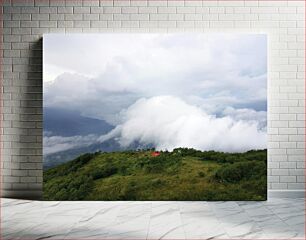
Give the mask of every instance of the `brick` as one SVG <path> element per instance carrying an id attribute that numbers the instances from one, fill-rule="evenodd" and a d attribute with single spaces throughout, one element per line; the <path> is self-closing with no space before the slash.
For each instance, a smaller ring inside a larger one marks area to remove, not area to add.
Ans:
<path id="1" fill-rule="evenodd" d="M 65 14 L 54 14 L 50 15 L 50 20 L 53 21 L 65 20 Z"/>
<path id="2" fill-rule="evenodd" d="M 174 28 L 176 27 L 178 23 L 175 21 L 159 21 L 158 24 L 159 27 L 164 28 Z M 178 27 L 180 27 L 179 25 Z"/>
<path id="3" fill-rule="evenodd" d="M 4 28 L 9 28 L 20 27 L 20 21 L 4 21 L 3 24 Z"/>
<path id="4" fill-rule="evenodd" d="M 297 175 L 302 176 L 305 174 L 305 169 L 289 169 L 289 175 L 292 176 L 299 176 Z"/>
<path id="5" fill-rule="evenodd" d="M 202 6 L 202 1 L 187 0 L 185 1 L 185 5 L 186 7 L 191 6 L 195 6 L 199 7 Z"/>
<path id="6" fill-rule="evenodd" d="M 148 0 L 148 6 L 167 6 L 167 1 L 159 0 Z"/>
<path id="7" fill-rule="evenodd" d="M 167 14 L 176 13 L 176 7 L 158 7 L 157 10 L 157 12 L 162 14 L 169 13 Z"/>
<path id="8" fill-rule="evenodd" d="M 50 6 L 60 6 L 64 7 L 66 5 L 66 1 L 64 0 L 50 0 Z"/>
<path id="9" fill-rule="evenodd" d="M 141 0 L 143 1 L 135 0 L 130 0 L 130 6 L 137 6 L 138 7 L 143 6 L 147 6 L 148 5 L 147 0 Z"/>
<path id="10" fill-rule="evenodd" d="M 22 6 L 29 7 L 34 6 L 34 0 L 14 0 L 16 1 L 12 1 L 12 5 L 15 6 Z"/>
<path id="11" fill-rule="evenodd" d="M 81 0 L 69 0 L 68 2 L 67 0 L 65 6 L 70 6 L 74 7 L 77 6 L 81 7 L 82 6 L 82 2 L 84 1 Z"/>
<path id="12" fill-rule="evenodd" d="M 103 13 L 121 13 L 121 8 L 119 7 L 104 7 Z"/>
<path id="13" fill-rule="evenodd" d="M 213 13 L 211 14 L 218 13 L 225 13 L 225 7 L 213 7 L 209 8 L 209 13 Z"/>
<path id="14" fill-rule="evenodd" d="M 279 133 L 282 134 L 297 134 L 297 129 L 295 128 L 288 128 L 284 127 L 286 128 L 279 128 Z"/>
<path id="15" fill-rule="evenodd" d="M 199 21 L 202 20 L 202 15 L 200 14 L 185 14 L 185 20 L 190 21 L 191 20 L 195 20 Z"/>
<path id="16" fill-rule="evenodd" d="M 236 1 L 230 1 L 224 0 L 222 1 L 218 1 L 219 6 L 244 6 L 244 2 Z"/>
<path id="17" fill-rule="evenodd" d="M 28 174 L 28 170 L 17 170 L 13 169 L 12 171 L 11 169 L 11 175 L 16 177 L 27 176 Z"/>
<path id="18" fill-rule="evenodd" d="M 13 28 L 12 30 L 12 34 L 15 35 L 24 35 L 31 34 L 31 28 Z"/>
<path id="19" fill-rule="evenodd" d="M 4 50 L 3 55 L 5 57 L 20 57 L 20 51 L 18 50 Z"/>
<path id="20" fill-rule="evenodd" d="M 139 13 L 157 13 L 157 7 L 139 7 L 138 9 Z"/>
<path id="21" fill-rule="evenodd" d="M 15 176 L 4 176 L 3 179 L 4 182 L 9 183 L 15 183 L 20 181 L 20 178 Z"/>
<path id="22" fill-rule="evenodd" d="M 168 20 L 168 15 L 166 14 L 150 14 L 150 20 L 155 21 L 159 21 L 157 20 L 164 21 Z"/>
<path id="23" fill-rule="evenodd" d="M 305 183 L 305 176 L 298 176 L 296 177 L 297 179 L 297 183 Z"/>
<path id="24" fill-rule="evenodd" d="M 305 122 L 303 121 L 290 121 L 289 123 L 289 127 L 294 128 L 296 128 L 301 127 L 301 128 L 305 127 Z"/>
<path id="25" fill-rule="evenodd" d="M 235 7 L 234 10 L 235 13 L 240 13 L 238 14 L 246 13 L 250 13 L 251 12 L 251 8 L 249 7 Z"/>
<path id="26" fill-rule="evenodd" d="M 89 14 L 91 12 L 91 8 L 89 7 L 74 7 L 73 9 L 73 13 L 78 13 Z"/>
<path id="27" fill-rule="evenodd" d="M 121 28 L 121 21 L 107 21 L 107 27 L 110 28 Z"/>
<path id="28" fill-rule="evenodd" d="M 90 13 L 101 13 L 102 14 L 104 12 L 102 7 L 90 7 Z"/>
<path id="29" fill-rule="evenodd" d="M 37 21 L 22 21 L 20 24 L 21 27 L 24 28 L 32 28 L 39 27 L 39 22 Z"/>
<path id="30" fill-rule="evenodd" d="M 34 182 L 35 184 L 36 180 L 36 177 L 27 176 L 25 177 L 20 177 L 20 181 L 23 183 L 33 183 Z"/>
<path id="31" fill-rule="evenodd" d="M 272 183 L 278 183 L 279 181 L 279 176 L 269 176 L 268 179 L 269 182 Z"/>
<path id="32" fill-rule="evenodd" d="M 196 12 L 197 13 L 204 14 L 208 14 L 210 12 L 210 8 L 206 7 L 197 7 L 195 8 Z"/>
<path id="33" fill-rule="evenodd" d="M 279 26 L 279 22 L 277 21 L 253 21 L 251 24 L 251 28 L 278 28 Z"/>
<path id="34" fill-rule="evenodd" d="M 233 28 L 234 26 L 234 22 L 232 21 L 211 21 L 210 26 L 216 28 Z"/>
<path id="35" fill-rule="evenodd" d="M 180 21 L 184 20 L 184 14 L 169 14 L 168 17 L 169 20 L 172 21 Z"/>
<path id="36" fill-rule="evenodd" d="M 113 16 L 114 20 L 118 21 L 119 20 L 130 20 L 130 15 L 126 14 L 114 14 Z"/>
<path id="37" fill-rule="evenodd" d="M 230 20 L 228 21 L 233 20 L 243 20 L 243 15 L 235 14 L 219 14 L 219 20 Z"/>
<path id="38" fill-rule="evenodd" d="M 39 27 L 41 28 L 33 28 L 32 30 L 32 34 L 37 35 L 42 35 L 46 33 L 49 33 L 49 28 L 45 27 L 46 28 Z M 29 54 L 27 53 L 26 55 L 28 56 Z M 24 36 L 28 36 L 30 35 L 26 35 Z"/>
<path id="39" fill-rule="evenodd" d="M 268 162 L 268 168 L 271 169 L 275 168 L 279 168 L 279 162 Z"/>
<path id="40" fill-rule="evenodd" d="M 298 190 L 296 189 L 301 189 L 305 190 L 305 183 L 288 183 L 288 189 L 293 189 Z"/>
<path id="41" fill-rule="evenodd" d="M 300 154 L 298 155 L 294 155 L 288 156 L 288 161 L 299 162 L 299 161 L 304 162 L 305 162 L 305 158 L 304 155 Z"/>
<path id="42" fill-rule="evenodd" d="M 90 21 L 74 21 L 74 27 L 79 28 L 89 28 L 90 26 Z"/>
<path id="43" fill-rule="evenodd" d="M 50 19 L 49 14 L 43 14 L 39 13 L 41 14 L 32 14 L 32 21 L 30 22 L 35 22 L 35 20 L 48 20 Z M 20 22 L 22 23 L 25 21 Z M 53 16 L 52 14 L 51 16 Z"/>
<path id="44" fill-rule="evenodd" d="M 272 155 L 282 155 L 286 154 L 286 149 L 269 149 L 269 154 Z"/>
<path id="45" fill-rule="evenodd" d="M 149 20 L 149 14 L 133 14 L 131 15 L 130 16 L 130 20 Z"/>
<path id="46" fill-rule="evenodd" d="M 197 12 L 194 10 L 197 8 L 193 7 L 177 7 L 177 13 L 189 13 L 189 14 Z"/>
<path id="47" fill-rule="evenodd" d="M 280 176 L 280 182 L 283 183 L 281 182 L 288 183 L 295 183 L 296 181 L 296 176 Z"/>
<path id="48" fill-rule="evenodd" d="M 180 6 L 181 7 L 185 5 L 185 1 L 177 0 L 170 0 L 172 1 L 168 1 L 168 6 L 172 7 L 171 6 L 177 7 Z"/>
<path id="49" fill-rule="evenodd" d="M 194 21 L 177 21 L 177 23 L 176 23 L 178 28 L 194 28 Z"/>
<path id="50" fill-rule="evenodd" d="M 11 35 L 12 33 L 12 29 L 10 28 L 3 28 L 2 30 L 2 34 L 5 35 Z M 16 28 L 15 27 L 15 29 L 16 29 Z"/>
<path id="51" fill-rule="evenodd" d="M 29 49 L 29 43 L 12 43 L 12 49 Z M 13 62 L 16 64 L 17 64 L 15 61 Z M 17 59 L 20 60 L 24 60 L 22 59 Z"/>
<path id="52" fill-rule="evenodd" d="M 99 20 L 99 14 L 83 14 L 83 19 L 86 20 Z"/>
<path id="53" fill-rule="evenodd" d="M 81 14 L 65 14 L 65 20 L 69 20 L 67 21 L 72 20 L 82 20 L 83 19 L 83 15 Z"/>
<path id="54" fill-rule="evenodd" d="M 72 14 L 73 12 L 73 7 L 58 7 L 57 12 L 59 14 Z"/>
<path id="55" fill-rule="evenodd" d="M 279 189 L 287 189 L 287 185 L 288 187 L 287 183 L 272 183 L 272 189 L 278 190 Z"/>
<path id="56" fill-rule="evenodd" d="M 100 21 L 109 20 L 113 20 L 113 14 L 99 14 L 99 19 Z"/>
<path id="57" fill-rule="evenodd" d="M 99 6 L 100 4 L 99 0 L 91 0 L 89 1 L 82 1 L 84 7 L 85 6 Z"/>
<path id="58" fill-rule="evenodd" d="M 291 154 L 294 155 L 296 154 L 297 155 L 304 155 L 305 153 L 305 149 L 287 149 L 287 152 L 290 156 Z"/>
<path id="59" fill-rule="evenodd" d="M 158 21 L 140 21 L 140 28 L 157 28 L 158 26 Z"/>
<path id="60" fill-rule="evenodd" d="M 297 162 L 296 165 L 297 168 L 305 168 L 305 162 L 300 161 L 302 162 Z"/>
<path id="61" fill-rule="evenodd" d="M 289 168 L 296 168 L 296 163 L 294 162 L 280 162 L 280 168 L 286 168 L 284 169 Z"/>
<path id="62" fill-rule="evenodd" d="M 107 26 L 107 21 L 91 21 L 91 27 L 94 28 L 106 28 Z"/>
<path id="63" fill-rule="evenodd" d="M 198 28 L 208 28 L 209 26 L 209 22 L 207 21 L 195 21 L 195 27 Z"/>
<path id="64" fill-rule="evenodd" d="M 15 14 L 13 15 L 12 16 L 12 20 L 31 20 L 31 14 Z"/>
<path id="65" fill-rule="evenodd" d="M 49 0 L 35 0 L 34 3 L 35 6 L 49 6 L 50 3 Z"/>
<path id="66" fill-rule="evenodd" d="M 251 9 L 251 13 L 256 13 L 260 14 L 265 13 L 269 14 L 274 13 L 278 13 L 278 8 L 276 7 L 252 7 Z"/>
<path id="67" fill-rule="evenodd" d="M 40 13 L 55 14 L 57 13 L 57 7 L 40 7 L 39 10 L 40 8 Z M 54 0 L 50 0 L 52 1 Z"/>
<path id="68" fill-rule="evenodd" d="M 284 13 L 295 14 L 297 12 L 296 7 L 280 7 L 279 9 L 279 13 Z"/>
<path id="69" fill-rule="evenodd" d="M 123 21 L 121 24 L 121 25 L 124 29 L 125 27 L 128 28 L 138 28 L 139 26 L 139 21 Z"/>
<path id="70" fill-rule="evenodd" d="M 138 8 L 136 7 L 123 7 L 122 6 L 121 11 L 123 14 L 127 14 L 138 13 Z"/>
<path id="71" fill-rule="evenodd" d="M 3 8 L 3 12 L 4 14 L 9 13 L 21 13 L 21 7 L 14 7 L 8 6 L 4 6 Z"/>
<path id="72" fill-rule="evenodd" d="M 39 13 L 39 8 L 37 7 L 22 7 L 21 9 L 21 13 L 31 13 L 31 14 L 35 13 Z"/>

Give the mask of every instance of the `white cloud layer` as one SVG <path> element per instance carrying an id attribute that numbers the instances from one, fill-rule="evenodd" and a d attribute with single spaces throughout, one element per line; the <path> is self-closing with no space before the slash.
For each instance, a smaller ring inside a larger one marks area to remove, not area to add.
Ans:
<path id="1" fill-rule="evenodd" d="M 46 155 L 54 153 L 71 149 L 78 147 L 82 147 L 90 145 L 96 142 L 97 142 L 98 137 L 97 135 L 77 136 L 66 137 L 58 136 L 50 136 L 50 132 L 49 134 L 44 134 L 43 143 L 43 147 L 44 155 Z"/>
<path id="2" fill-rule="evenodd" d="M 114 126 L 119 122 L 118 113 L 142 97 L 151 97 L 161 95 L 172 95 L 183 99 L 188 102 L 195 99 L 199 107 L 206 109 L 213 113 L 223 111 L 226 106 L 249 104 L 254 109 L 259 102 L 266 101 L 266 36 L 261 34 L 217 34 L 185 33 L 181 34 L 73 34 L 64 35 L 52 34 L 44 36 L 44 105 L 50 107 L 64 107 L 68 109 L 81 111 L 84 116 L 94 117 L 105 120 Z"/>
<path id="3" fill-rule="evenodd" d="M 101 137 L 99 141 L 104 141 L 112 137 L 116 136 L 122 146 L 127 146 L 135 141 L 138 141 L 143 144 L 153 144 L 157 149 L 164 150 L 171 150 L 178 147 L 188 147 L 203 150 L 216 150 L 232 152 L 246 151 L 252 149 L 261 149 L 266 148 L 267 138 L 265 129 L 260 131 L 258 121 L 254 120 L 239 120 L 228 116 L 219 118 L 208 114 L 200 108 L 189 104 L 176 97 L 170 96 L 158 96 L 147 99 L 143 97 L 127 109 L 123 123 L 119 125 L 110 133 Z"/>

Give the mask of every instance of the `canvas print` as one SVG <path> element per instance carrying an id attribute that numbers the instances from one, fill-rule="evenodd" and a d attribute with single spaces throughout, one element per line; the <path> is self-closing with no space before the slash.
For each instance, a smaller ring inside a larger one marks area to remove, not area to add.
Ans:
<path id="1" fill-rule="evenodd" d="M 44 200 L 50 200 L 192 200 L 265 200 L 267 196 L 267 37 L 262 34 L 220 34 L 186 33 L 161 34 L 153 33 L 106 33 L 102 34 L 46 34 L 43 38 L 43 74 L 44 126 L 43 137 L 44 183 Z"/>

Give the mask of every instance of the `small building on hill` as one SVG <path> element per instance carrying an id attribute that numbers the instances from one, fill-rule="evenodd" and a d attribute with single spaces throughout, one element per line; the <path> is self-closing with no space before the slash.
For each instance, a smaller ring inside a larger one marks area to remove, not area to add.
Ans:
<path id="1" fill-rule="evenodd" d="M 156 157 L 160 155 L 160 152 L 156 151 L 152 152 L 151 155 L 152 157 Z"/>

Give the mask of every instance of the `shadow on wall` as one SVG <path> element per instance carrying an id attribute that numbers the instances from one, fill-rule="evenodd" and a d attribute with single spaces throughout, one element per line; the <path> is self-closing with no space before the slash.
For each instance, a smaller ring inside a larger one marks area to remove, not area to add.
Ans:
<path id="1" fill-rule="evenodd" d="M 43 111 L 42 107 L 43 103 L 42 94 L 42 88 L 43 78 L 42 69 L 43 55 L 42 50 L 43 42 L 41 37 L 38 41 L 32 42 L 29 44 L 29 48 L 21 51 L 21 60 L 20 65 L 15 63 L 13 65 L 13 72 L 20 73 L 13 81 L 12 85 L 20 88 L 20 92 L 14 98 L 20 102 L 12 110 L 19 114 L 19 118 L 15 128 L 19 138 L 18 141 L 10 141 L 17 145 L 13 147 L 18 149 L 17 156 L 10 156 L 11 161 L 19 163 L 19 170 L 28 170 L 28 175 L 19 183 L 26 183 L 26 185 L 22 184 L 18 184 L 8 189 L 4 188 L 1 193 L 2 197 L 7 197 L 29 199 L 41 199 L 42 195 L 43 171 L 42 143 L 43 123 Z"/>

